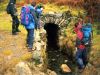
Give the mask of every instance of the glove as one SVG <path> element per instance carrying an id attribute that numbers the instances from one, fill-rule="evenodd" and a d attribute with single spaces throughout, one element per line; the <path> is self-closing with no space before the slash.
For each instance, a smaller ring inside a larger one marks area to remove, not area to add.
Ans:
<path id="1" fill-rule="evenodd" d="M 15 13 L 14 16 L 18 16 L 18 13 Z"/>

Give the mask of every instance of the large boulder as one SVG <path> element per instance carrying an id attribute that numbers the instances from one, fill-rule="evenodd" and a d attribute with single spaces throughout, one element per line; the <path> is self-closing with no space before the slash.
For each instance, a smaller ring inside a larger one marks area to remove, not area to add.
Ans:
<path id="1" fill-rule="evenodd" d="M 16 75 L 32 75 L 32 73 L 30 69 L 26 63 L 24 62 L 19 62 L 16 66 Z"/>

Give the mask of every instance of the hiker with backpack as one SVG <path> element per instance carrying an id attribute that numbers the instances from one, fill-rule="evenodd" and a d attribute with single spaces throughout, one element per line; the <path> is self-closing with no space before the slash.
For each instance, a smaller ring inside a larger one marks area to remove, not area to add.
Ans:
<path id="1" fill-rule="evenodd" d="M 82 23 L 82 19 L 80 23 L 80 20 L 77 24 L 76 22 L 74 30 L 75 31 L 77 35 L 76 44 L 76 56 L 75 56 L 78 66 L 80 72 L 82 72 L 84 69 L 88 61 L 87 58 L 87 42 L 89 46 L 91 44 L 89 43 L 91 39 L 91 32 L 92 30 L 91 23 L 87 22 Z"/>
<path id="2" fill-rule="evenodd" d="M 41 17 L 43 10 L 43 5 L 42 4 L 38 4 L 35 9 L 37 20 L 37 31 L 36 29 L 34 35 L 35 33 L 35 40 L 34 38 L 35 42 L 36 42 L 40 40 L 40 33 L 42 28 Z"/>
<path id="3" fill-rule="evenodd" d="M 41 27 L 41 21 L 40 23 L 41 19 L 40 21 L 43 10 L 43 6 L 44 5 L 40 4 L 36 6 L 35 11 L 36 9 L 36 14 L 38 21 L 38 29 L 42 28 Z"/>
<path id="4" fill-rule="evenodd" d="M 27 35 L 26 44 L 29 52 L 33 51 L 33 47 L 34 35 L 34 29 L 37 29 L 37 19 L 35 10 L 36 2 L 33 1 L 30 5 L 23 6 L 21 10 L 21 23 L 25 28 L 27 32 Z"/>
<path id="5" fill-rule="evenodd" d="M 91 40 L 93 37 L 92 25 L 89 19 L 85 18 L 84 23 L 83 23 L 82 19 L 79 19 L 78 23 L 75 24 L 75 26 L 74 30 L 77 35 L 78 38 L 77 39 L 80 39 L 84 41 L 85 45 L 90 46 L 91 44 Z M 76 40 L 76 41 L 77 41 L 78 40 Z"/>
<path id="6" fill-rule="evenodd" d="M 16 35 L 18 31 L 19 32 L 21 31 L 18 29 L 19 25 L 19 21 L 16 7 L 16 0 L 10 0 L 8 4 L 6 9 L 7 13 L 11 15 L 12 19 L 12 35 Z"/>

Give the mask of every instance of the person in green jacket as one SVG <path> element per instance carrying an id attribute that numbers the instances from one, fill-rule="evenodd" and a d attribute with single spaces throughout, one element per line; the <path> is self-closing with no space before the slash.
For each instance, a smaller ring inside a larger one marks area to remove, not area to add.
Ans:
<path id="1" fill-rule="evenodd" d="M 12 19 L 12 35 L 16 35 L 18 31 L 19 32 L 21 31 L 18 29 L 20 21 L 19 23 L 19 21 L 17 11 L 16 4 L 16 0 L 10 0 L 7 7 L 7 13 L 11 15 Z"/>

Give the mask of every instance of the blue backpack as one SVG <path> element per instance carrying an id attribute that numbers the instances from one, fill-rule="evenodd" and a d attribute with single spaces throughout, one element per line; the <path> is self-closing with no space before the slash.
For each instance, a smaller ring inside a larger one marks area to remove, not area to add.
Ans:
<path id="1" fill-rule="evenodd" d="M 20 16 L 21 24 L 25 26 L 30 24 L 30 22 L 32 22 L 34 18 L 33 17 L 31 13 L 30 8 L 29 6 L 23 6 L 21 10 L 21 16 L 20 14 L 21 18 Z"/>
<path id="2" fill-rule="evenodd" d="M 88 23 L 82 27 L 83 37 L 84 44 L 85 43 L 89 43 L 91 40 L 91 36 L 92 28 L 92 24 L 90 23 Z"/>
<path id="3" fill-rule="evenodd" d="M 38 8 L 37 6 L 36 10 L 36 14 L 37 18 L 41 18 L 40 17 L 42 13 L 42 12 L 41 8 Z"/>

